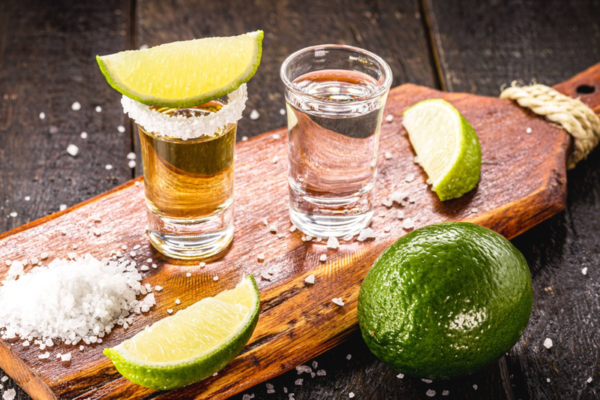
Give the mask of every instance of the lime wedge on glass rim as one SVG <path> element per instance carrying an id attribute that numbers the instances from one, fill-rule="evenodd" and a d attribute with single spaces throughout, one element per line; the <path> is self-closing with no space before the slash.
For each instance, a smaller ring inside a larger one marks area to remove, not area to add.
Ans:
<path id="1" fill-rule="evenodd" d="M 171 316 L 158 321 L 151 326 L 113 348 L 106 348 L 103 353 L 110 358 L 119 372 L 132 382 L 148 388 L 166 390 L 182 387 L 209 377 L 227 365 L 244 347 L 250 338 L 258 321 L 260 302 L 260 297 L 254 277 L 245 278 L 235 289 L 222 292 L 214 297 L 206 298 Z"/>
<path id="2" fill-rule="evenodd" d="M 126 96 L 145 104 L 166 107 L 188 107 L 202 104 L 223 96 L 235 90 L 241 85 L 251 79 L 260 64 L 262 49 L 263 31 L 258 31 L 237 36 L 207 38 L 169 43 L 143 50 L 126 51 L 104 56 L 96 56 L 101 70 L 109 84 L 115 89 Z"/>
<path id="3" fill-rule="evenodd" d="M 409 135 L 410 141 L 417 155 L 419 163 L 423 168 L 429 177 L 428 181 L 442 201 L 458 198 L 475 188 L 479 180 L 481 165 L 481 148 L 477 135 L 472 127 L 453 105 L 443 99 L 428 99 L 420 102 L 403 112 L 403 124 Z"/>

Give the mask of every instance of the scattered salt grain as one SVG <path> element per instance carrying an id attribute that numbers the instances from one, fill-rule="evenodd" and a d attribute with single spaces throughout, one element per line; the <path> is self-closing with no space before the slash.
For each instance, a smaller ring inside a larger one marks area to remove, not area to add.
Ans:
<path id="1" fill-rule="evenodd" d="M 16 390 L 14 389 L 7 389 L 3 394 L 2 399 L 5 400 L 14 400 L 16 397 Z"/>
<path id="2" fill-rule="evenodd" d="M 399 210 L 397 214 L 397 218 L 400 219 L 404 219 L 404 212 L 403 210 Z"/>
<path id="3" fill-rule="evenodd" d="M 96 112 L 98 113 L 102 112 L 102 107 L 100 106 L 96 106 L 95 109 Z"/>
<path id="4" fill-rule="evenodd" d="M 584 267 L 581 271 L 581 272 L 583 275 L 587 275 L 588 268 L 586 267 Z"/>
<path id="5" fill-rule="evenodd" d="M 280 135 L 278 134 L 273 134 L 272 137 L 275 141 L 276 140 L 280 139 Z"/>
<path id="6" fill-rule="evenodd" d="M 300 375 L 303 373 L 311 373 L 312 371 L 311 367 L 304 365 L 300 365 L 295 368 L 297 372 L 298 375 Z"/>
<path id="7" fill-rule="evenodd" d="M 186 277 L 191 277 L 191 273 L 187 272 L 189 273 L 186 273 Z"/>
<path id="8" fill-rule="evenodd" d="M 387 158 L 388 160 L 393 158 L 393 156 L 391 152 L 386 151 L 384 155 L 386 160 Z"/>
<path id="9" fill-rule="evenodd" d="M 39 114 L 39 118 L 42 120 L 44 120 L 46 116 L 44 112 L 42 112 Z"/>
<path id="10" fill-rule="evenodd" d="M 69 362 L 71 359 L 71 354 L 70 352 L 66 354 L 62 354 L 61 357 L 60 356 L 62 362 Z"/>
<path id="11" fill-rule="evenodd" d="M 303 379 L 299 379 L 295 380 L 295 385 L 300 386 L 303 384 Z"/>
<path id="12" fill-rule="evenodd" d="M 27 340 L 23 342 L 22 345 L 22 346 L 27 347 L 31 346 L 30 345 L 30 342 Z"/>
<path id="13" fill-rule="evenodd" d="M 81 133 L 80 136 L 83 139 L 87 139 L 88 136 L 87 131 L 86 133 L 85 131 Z"/>
<path id="14" fill-rule="evenodd" d="M 50 353 L 48 352 L 46 352 L 37 356 L 39 357 L 37 358 L 42 359 L 48 359 L 50 357 Z"/>
<path id="15" fill-rule="evenodd" d="M 272 394 L 275 393 L 274 385 L 269 383 L 266 384 L 267 392 L 268 394 Z"/>
<path id="16" fill-rule="evenodd" d="M 335 304 L 339 306 L 344 306 L 345 304 L 343 300 L 341 299 L 343 298 L 334 298 L 333 297 L 332 302 Z"/>
<path id="17" fill-rule="evenodd" d="M 317 376 L 326 376 L 326 371 L 322 369 L 323 370 L 318 370 L 316 373 Z"/>
<path id="18" fill-rule="evenodd" d="M 156 285 L 154 288 L 154 290 L 159 292 L 163 290 L 163 287 L 159 285 Z"/>
<path id="19" fill-rule="evenodd" d="M 290 232 L 295 232 L 297 229 L 295 225 L 292 225 L 289 229 Z"/>
<path id="20" fill-rule="evenodd" d="M 0 382 L 4 383 L 8 381 L 9 377 L 8 379 L 8 376 L 3 376 L 0 380 Z"/>
<path id="21" fill-rule="evenodd" d="M 369 239 L 375 239 L 376 237 L 376 235 L 374 231 L 370 228 L 366 228 L 362 230 L 361 230 L 358 236 L 357 240 L 361 242 L 366 240 Z"/>
<path id="22" fill-rule="evenodd" d="M 126 131 L 125 127 L 121 125 L 120 124 L 117 128 L 118 132 L 123 133 Z"/>
<path id="23" fill-rule="evenodd" d="M 252 110 L 252 111 L 249 116 L 251 120 L 257 120 L 260 116 L 259 112 L 256 110 Z"/>
<path id="24" fill-rule="evenodd" d="M 133 258 L 137 256 L 137 253 L 135 251 L 131 251 L 130 254 L 131 257 Z"/>
<path id="25" fill-rule="evenodd" d="M 285 115 L 286 112 L 285 109 L 281 108 L 279 111 L 280 115 Z"/>
<path id="26" fill-rule="evenodd" d="M 391 227 L 388 225 L 384 227 L 384 232 L 389 233 L 391 231 Z"/>
<path id="27" fill-rule="evenodd" d="M 397 376 L 397 378 L 402 379 L 404 378 L 404 374 L 403 373 L 399 373 Z"/>
<path id="28" fill-rule="evenodd" d="M 218 276 L 214 276 L 213 279 L 213 281 L 218 281 L 219 279 L 219 277 Z"/>
<path id="29" fill-rule="evenodd" d="M 112 168 L 112 165 L 108 164 L 106 166 L 105 164 L 105 169 L 108 170 L 112 170 L 113 166 Z"/>
<path id="30" fill-rule="evenodd" d="M 387 207 L 389 208 L 393 206 L 393 201 L 389 199 L 386 199 L 382 201 L 382 204 Z"/>
<path id="31" fill-rule="evenodd" d="M 72 144 L 69 144 L 66 150 L 68 154 L 74 157 L 78 154 L 79 149 L 76 145 Z"/>
<path id="32" fill-rule="evenodd" d="M 273 276 L 269 273 L 265 271 L 261 272 L 261 278 L 265 279 L 263 280 L 271 281 L 273 278 Z"/>
<path id="33" fill-rule="evenodd" d="M 349 398 L 354 398 L 355 396 L 356 395 L 352 392 L 349 392 Z"/>
<path id="34" fill-rule="evenodd" d="M 394 118 L 394 116 L 390 114 L 391 115 L 387 115 L 386 118 L 386 122 L 392 122 Z"/>
<path id="35" fill-rule="evenodd" d="M 586 382 L 589 384 L 590 383 L 593 381 L 592 377 L 589 377 Z"/>
<path id="36" fill-rule="evenodd" d="M 248 139 L 248 137 L 246 136 L 242 136 L 241 140 L 243 141 L 247 141 Z"/>
<path id="37" fill-rule="evenodd" d="M 180 299 L 176 299 L 175 304 L 178 305 L 181 303 Z"/>
<path id="38" fill-rule="evenodd" d="M 266 226 L 268 226 L 269 225 L 268 220 L 266 217 L 264 218 L 262 218 L 261 222 Z"/>
<path id="39" fill-rule="evenodd" d="M 411 218 L 407 218 L 403 221 L 402 227 L 406 230 L 410 230 L 414 229 L 414 225 L 415 226 L 413 221 Z"/>
<path id="40" fill-rule="evenodd" d="M 476 208 L 472 208 L 471 211 L 473 213 L 478 213 L 479 210 Z"/>
<path id="41" fill-rule="evenodd" d="M 473 387 L 474 390 L 478 390 L 478 385 L 476 384 L 474 384 Z"/>
<path id="42" fill-rule="evenodd" d="M 93 229 L 92 231 L 94 235 L 98 237 L 99 235 L 100 237 L 102 233 L 101 230 L 97 229 Z"/>
<path id="43" fill-rule="evenodd" d="M 405 180 L 406 182 L 410 182 L 414 181 L 415 177 L 415 174 L 414 173 L 410 173 L 406 175 Z"/>
<path id="44" fill-rule="evenodd" d="M 278 156 L 274 156 L 272 160 L 272 163 L 275 164 L 278 162 L 279 158 Z"/>
<path id="45" fill-rule="evenodd" d="M 129 160 L 128 162 L 128 166 L 131 170 L 132 169 L 136 167 L 136 161 L 134 160 Z"/>
<path id="46" fill-rule="evenodd" d="M 552 339 L 548 338 L 546 338 L 543 344 L 545 348 L 549 349 L 553 346 L 553 342 Z"/>
<path id="47" fill-rule="evenodd" d="M 269 231 L 274 234 L 276 234 L 278 231 L 278 229 L 276 225 L 272 225 L 269 227 Z"/>
<path id="48" fill-rule="evenodd" d="M 319 259 L 320 259 L 321 262 L 325 262 L 327 260 L 327 256 L 326 254 L 322 254 Z"/>
<path id="49" fill-rule="evenodd" d="M 24 199 L 26 201 L 30 201 L 31 199 L 31 197 L 29 196 L 25 196 Z"/>
<path id="50" fill-rule="evenodd" d="M 173 313 L 173 309 L 167 309 L 168 314 L 172 314 Z"/>
<path id="51" fill-rule="evenodd" d="M 242 398 L 242 400 L 250 400 L 254 398 L 255 396 L 254 394 L 248 395 L 249 394 L 244 394 Z M 214 376 L 217 374 L 213 375 Z"/>
<path id="52" fill-rule="evenodd" d="M 79 350 L 82 351 L 84 350 L 84 346 L 82 345 L 80 345 Z"/>
<path id="53" fill-rule="evenodd" d="M 15 218 L 18 216 L 18 213 L 14 211 L 10 213 L 10 217 Z"/>
<path id="54" fill-rule="evenodd" d="M 265 258 L 264 254 L 260 253 L 257 256 L 258 261 L 262 262 L 262 260 L 263 262 Z"/>
<path id="55" fill-rule="evenodd" d="M 448 396 L 450 392 L 447 390 L 443 390 L 442 392 L 442 396 Z"/>
<path id="56" fill-rule="evenodd" d="M 532 132 L 532 130 L 529 126 L 526 130 L 526 134 L 527 132 L 528 134 Z"/>
<path id="57" fill-rule="evenodd" d="M 348 354 L 346 357 L 347 360 L 351 360 L 352 356 L 351 354 Z"/>
<path id="58" fill-rule="evenodd" d="M 327 244 L 327 248 L 334 249 L 340 248 L 339 247 L 339 242 L 337 238 L 332 236 L 328 238 Z"/>
<path id="59" fill-rule="evenodd" d="M 81 109 L 81 104 L 78 102 L 74 102 L 71 107 L 73 109 L 71 110 L 77 111 Z"/>
<path id="60" fill-rule="evenodd" d="M 552 381 L 550 380 L 552 379 L 548 378 L 545 380 L 549 383 Z"/>
<path id="61" fill-rule="evenodd" d="M 423 378 L 422 380 L 421 378 L 421 381 L 427 384 L 430 384 L 434 381 L 432 380 Z"/>
<path id="62" fill-rule="evenodd" d="M 315 277 L 314 275 L 310 275 L 305 278 L 305 282 L 309 284 L 314 284 L 315 282 Z"/>
<path id="63" fill-rule="evenodd" d="M 427 389 L 426 395 L 429 397 L 433 397 L 437 394 L 436 393 L 434 390 L 430 389 L 428 391 Z"/>

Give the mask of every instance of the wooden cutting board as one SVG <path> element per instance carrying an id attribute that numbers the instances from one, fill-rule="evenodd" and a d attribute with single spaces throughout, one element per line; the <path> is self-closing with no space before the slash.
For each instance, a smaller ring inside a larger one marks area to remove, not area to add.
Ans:
<path id="1" fill-rule="evenodd" d="M 445 93 L 423 87 L 407 84 L 391 90 L 384 115 L 394 115 L 394 121 L 382 123 L 378 181 L 376 187 L 377 206 L 372 225 L 378 238 L 367 242 L 345 242 L 338 250 L 328 250 L 323 242 L 302 242 L 300 232 L 289 233 L 287 179 L 287 131 L 280 129 L 237 144 L 235 182 L 235 241 L 224 257 L 200 269 L 197 264 L 164 258 L 150 246 L 145 235 L 146 218 L 144 205 L 143 182 L 137 179 L 85 202 L 0 235 L 0 279 L 4 279 L 7 271 L 4 261 L 30 259 L 45 251 L 51 253 L 46 263 L 69 252 L 90 253 L 100 259 L 125 244 L 131 249 L 139 243 L 134 259 L 140 263 L 151 257 L 159 267 L 145 273 L 144 283 L 164 286 L 163 291 L 156 293 L 158 303 L 148 314 L 138 316 L 130 329 L 115 329 L 104 341 L 79 351 L 77 346 L 56 345 L 52 348 L 50 360 L 38 360 L 39 347 L 22 347 L 18 342 L 0 341 L 0 367 L 35 399 L 223 399 L 284 372 L 335 346 L 357 327 L 356 311 L 357 295 L 363 278 L 378 255 L 398 238 L 407 233 L 396 216 L 400 209 L 420 227 L 444 221 L 473 221 L 512 238 L 563 209 L 566 199 L 566 165 L 571 139 L 563 130 L 506 100 L 458 93 Z M 122 377 L 102 353 L 103 348 L 113 346 L 130 337 L 148 325 L 167 316 L 167 309 L 182 309 L 205 297 L 235 286 L 243 276 L 252 273 L 257 277 L 262 299 L 260 320 L 252 338 L 242 353 L 217 375 L 195 385 L 168 392 L 159 392 L 134 385 Z M 443 203 L 425 186 L 425 174 L 413 161 L 414 154 L 401 123 L 403 110 L 420 100 L 439 97 L 452 102 L 474 127 L 480 139 L 483 155 L 481 179 L 477 189 L 459 199 Z M 600 110 L 600 68 L 599 64 L 554 88 L 570 96 L 579 97 L 599 114 Z M 399 188 L 409 193 L 411 201 L 406 207 L 389 209 L 380 203 Z M 56 360 L 57 352 L 72 352 L 72 361 L 66 365 Z M 261 222 L 264 217 L 285 236 L 280 239 Z M 303 279 L 312 273 L 317 278 L 314 285 L 306 285 Z M 341 297 L 347 304 L 342 307 L 332 304 L 332 297 Z M 275 276 L 270 282 L 259 277 L 264 270 Z M 581 95 L 583 85 L 598 89 L 592 93 Z M 412 172 L 417 177 L 410 183 L 404 178 Z M 265 262 L 258 263 L 257 253 L 265 254 Z M 327 254 L 327 262 L 318 261 L 321 254 Z M 92 229 L 100 229 L 103 233 L 97 238 Z M 385 159 L 384 152 L 392 152 L 393 158 Z M 102 222 L 94 222 L 94 216 L 99 216 Z"/>

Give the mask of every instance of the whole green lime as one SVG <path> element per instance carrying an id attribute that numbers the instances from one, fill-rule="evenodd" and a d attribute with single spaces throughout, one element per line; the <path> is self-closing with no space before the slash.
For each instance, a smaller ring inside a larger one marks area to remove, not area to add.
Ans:
<path id="1" fill-rule="evenodd" d="M 363 338 L 372 352 L 380 359 L 398 371 L 412 376 L 445 379 L 470 374 L 493 361 L 509 350 L 518 340 L 527 326 L 532 308 L 532 286 L 529 268 L 522 254 L 504 237 L 486 228 L 470 223 L 442 223 L 421 228 L 401 238 L 381 254 L 367 275 L 360 290 L 358 304 L 358 317 Z"/>

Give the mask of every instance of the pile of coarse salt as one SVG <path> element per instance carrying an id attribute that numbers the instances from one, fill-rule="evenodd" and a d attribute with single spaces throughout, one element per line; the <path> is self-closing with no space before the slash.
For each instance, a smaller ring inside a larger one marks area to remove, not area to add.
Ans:
<path id="1" fill-rule="evenodd" d="M 148 293 L 141 284 L 142 276 L 136 269 L 133 261 L 112 261 L 105 259 L 101 261 L 88 254 L 81 258 L 77 257 L 73 260 L 56 259 L 46 267 L 35 267 L 29 273 L 24 273 L 22 266 L 13 262 L 7 278 L 0 286 L 0 332 L 5 340 L 20 338 L 26 346 L 31 342 L 40 345 L 41 350 L 53 345 L 52 339 L 62 340 L 66 344 L 76 345 L 81 341 L 87 344 L 98 342 L 117 325 L 128 327 L 133 319 L 129 314 L 147 312 L 156 302 L 152 292 L 139 301 L 135 296 Z"/>

